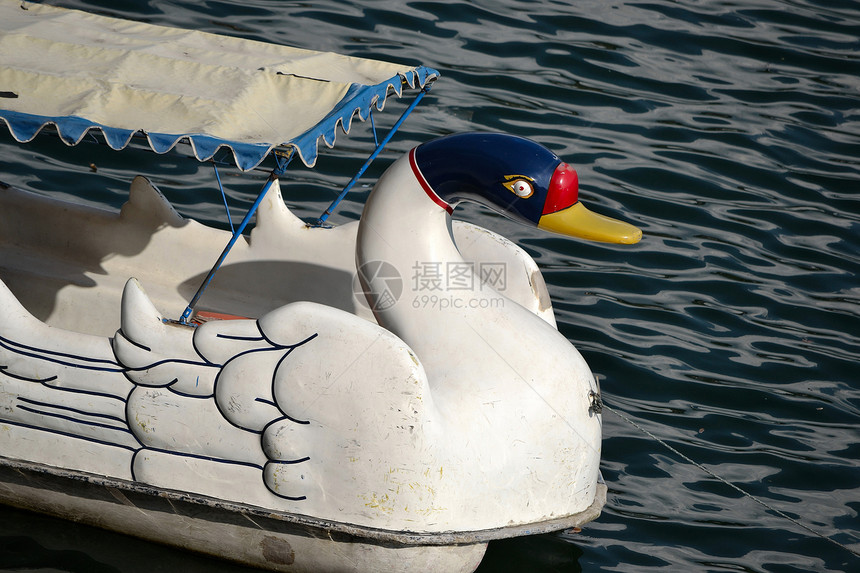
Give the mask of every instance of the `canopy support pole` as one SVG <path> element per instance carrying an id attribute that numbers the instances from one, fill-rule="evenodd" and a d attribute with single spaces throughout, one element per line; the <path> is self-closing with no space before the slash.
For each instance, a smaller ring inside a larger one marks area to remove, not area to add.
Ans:
<path id="1" fill-rule="evenodd" d="M 224 204 L 227 216 L 228 222 L 230 226 L 231 233 L 235 233 L 235 229 L 228 204 L 226 194 L 221 181 L 220 174 L 218 170 L 217 165 L 213 159 L 212 163 L 215 173 Z"/>
<path id="2" fill-rule="evenodd" d="M 189 325 L 188 320 L 193 313 L 194 309 L 202 295 L 221 266 L 238 239 L 240 237 L 269 190 L 273 184 L 284 171 L 292 158 L 292 152 L 284 162 L 278 160 L 278 166 L 273 170 L 268 179 L 259 193 L 255 201 L 239 225 L 233 232 L 230 240 L 194 295 L 178 321 L 181 324 Z"/>
<path id="3" fill-rule="evenodd" d="M 369 112 L 369 116 L 374 138 L 374 145 L 378 147 L 379 143 L 377 132 L 373 115 L 373 108 L 371 107 Z"/>
<path id="4" fill-rule="evenodd" d="M 237 228 L 233 232 L 230 240 L 194 295 L 177 322 L 189 326 L 189 320 L 198 302 L 238 239 L 242 234 L 272 185 L 284 171 L 292 158 L 292 153 L 284 160 L 276 156 L 277 166 L 272 172 L 257 198 Z M 317 226 L 323 225 L 332 212 L 357 182 L 372 162 L 381 152 L 406 119 L 417 106 L 432 86 L 428 84 L 422 89 L 385 136 L 381 142 L 377 141 L 375 125 L 373 125 L 374 136 L 376 147 L 373 152 L 338 196 L 319 218 Z M 220 182 L 220 177 L 216 171 L 216 175 Z M 371 120 L 373 124 L 371 111 Z"/>
<path id="5" fill-rule="evenodd" d="M 429 83 L 418 93 L 410 105 L 388 132 L 381 142 L 379 142 L 373 152 L 346 186 L 319 218 L 316 224 L 318 226 L 322 226 L 338 205 L 357 182 L 372 162 L 381 152 L 403 123 L 430 89 Z M 375 125 L 374 127 L 374 138 L 376 138 Z"/>

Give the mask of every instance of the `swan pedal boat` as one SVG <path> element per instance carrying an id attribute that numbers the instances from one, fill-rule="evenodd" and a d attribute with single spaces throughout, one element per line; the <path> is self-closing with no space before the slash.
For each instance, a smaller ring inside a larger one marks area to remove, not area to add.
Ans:
<path id="1" fill-rule="evenodd" d="M 413 106 L 439 75 L 437 71 L 125 21 L 69 10 L 0 0 L 0 115 L 14 139 L 27 143 L 43 130 L 71 145 L 96 137 L 117 150 L 136 140 L 162 154 L 184 145 L 201 162 L 227 152 L 241 171 L 275 163 L 256 203 L 234 232 L 215 229 L 179 215 L 148 178 L 134 177 L 128 200 L 119 212 L 92 208 L 0 184 L 0 502 L 270 570 L 285 571 L 474 571 L 490 540 L 576 528 L 598 517 L 607 495 L 600 473 L 601 423 L 599 388 L 582 356 L 558 330 L 541 272 L 527 252 L 492 231 L 450 217 L 459 202 L 475 201 L 517 221 L 553 232 L 598 241 L 634 244 L 642 234 L 634 226 L 589 212 L 579 200 L 576 170 L 534 141 L 504 134 L 460 133 L 421 144 L 393 163 L 374 186 L 359 221 L 334 226 L 306 223 L 291 212 L 281 196 L 281 182 L 289 157 L 313 166 L 319 138 L 333 146 L 336 128 L 348 133 L 354 114 L 363 120 L 392 93 L 418 91 Z"/>

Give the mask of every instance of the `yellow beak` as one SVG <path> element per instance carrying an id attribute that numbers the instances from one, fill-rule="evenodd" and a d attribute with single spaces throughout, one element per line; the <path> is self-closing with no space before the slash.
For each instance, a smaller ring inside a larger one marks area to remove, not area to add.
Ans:
<path id="1" fill-rule="evenodd" d="M 577 202 L 568 208 L 542 216 L 538 223 L 538 228 L 552 232 L 575 237 L 601 242 L 628 244 L 635 244 L 642 238 L 642 231 L 638 228 L 625 222 L 601 215 L 588 210 L 581 202 Z"/>

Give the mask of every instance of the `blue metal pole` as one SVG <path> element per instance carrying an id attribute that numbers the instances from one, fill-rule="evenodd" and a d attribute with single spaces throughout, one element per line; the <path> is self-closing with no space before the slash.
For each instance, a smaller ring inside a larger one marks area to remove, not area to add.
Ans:
<path id="1" fill-rule="evenodd" d="M 415 108 L 430 89 L 430 85 L 426 85 L 418 94 L 410 105 L 404 112 L 385 137 L 377 146 L 374 151 L 368 158 L 356 174 L 344 188 L 338 196 L 323 213 L 317 221 L 317 225 L 323 225 L 327 219 L 338 205 L 357 182 L 372 162 L 381 152 L 408 116 Z"/>
<path id="2" fill-rule="evenodd" d="M 227 216 L 228 222 L 230 226 L 231 232 L 235 233 L 235 227 L 234 227 L 225 192 L 216 163 L 214 161 L 212 162 L 216 177 L 222 197 L 224 204 Z"/>
<path id="3" fill-rule="evenodd" d="M 230 240 L 198 289 L 179 319 L 180 324 L 188 324 L 188 320 L 192 314 L 195 307 L 204 292 L 234 245 L 243 232 L 249 222 L 261 203 L 268 191 L 281 173 L 285 170 L 289 161 L 288 159 L 286 164 L 279 164 L 278 168 L 272 173 L 253 204 L 239 225 L 233 233 Z"/>

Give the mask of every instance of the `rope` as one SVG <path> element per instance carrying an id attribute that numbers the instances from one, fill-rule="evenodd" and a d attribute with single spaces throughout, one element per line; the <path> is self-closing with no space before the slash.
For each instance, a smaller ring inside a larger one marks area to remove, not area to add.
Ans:
<path id="1" fill-rule="evenodd" d="M 689 457 L 638 424 L 622 412 L 608 405 L 599 398 L 592 396 L 593 402 L 592 408 L 598 411 L 603 408 L 608 410 L 632 426 L 637 429 L 687 462 L 693 465 L 717 480 L 728 486 L 772 512 L 785 519 L 811 534 L 827 541 L 851 553 L 856 557 L 860 557 L 860 553 L 837 541 L 813 529 L 770 505 L 766 502 L 727 480 Z"/>

